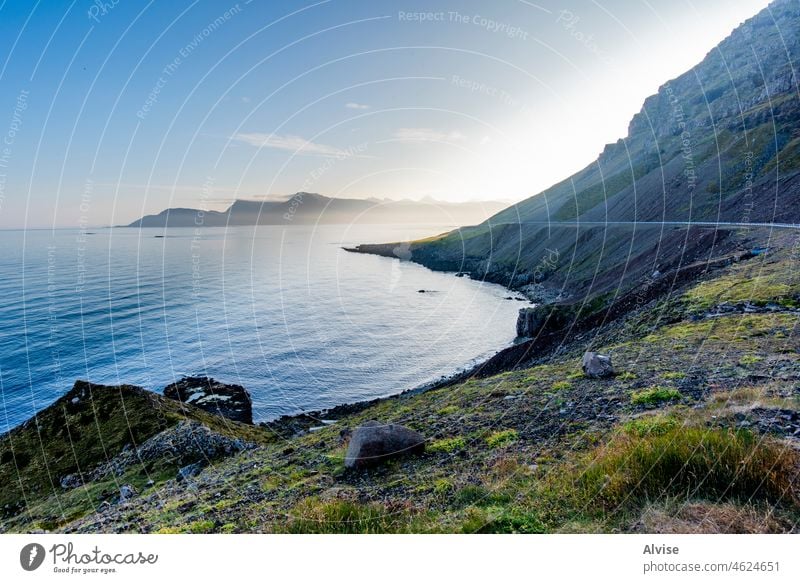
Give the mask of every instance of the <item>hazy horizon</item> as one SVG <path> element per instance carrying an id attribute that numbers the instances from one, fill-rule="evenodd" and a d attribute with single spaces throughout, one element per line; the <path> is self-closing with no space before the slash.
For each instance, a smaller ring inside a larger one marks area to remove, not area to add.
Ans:
<path id="1" fill-rule="evenodd" d="M 125 223 L 170 207 L 202 207 L 222 211 L 233 199 L 251 199 L 262 193 L 311 191 L 338 198 L 434 199 L 453 202 L 501 200 L 510 204 L 535 194 L 591 163 L 606 145 L 626 135 L 628 122 L 660 85 L 696 64 L 737 25 L 769 4 L 764 0 L 708 1 L 697 6 L 687 1 L 657 8 L 646 2 L 532 4 L 511 1 L 487 8 L 476 2 L 444 2 L 399 8 L 396 3 L 282 3 L 278 6 L 173 3 L 141 9 L 121 3 L 101 9 L 96 4 L 45 11 L 20 2 L 5 2 L 0 9 L 0 25 L 7 58 L 0 69 L 7 90 L 0 98 L 0 126 L 5 146 L 0 166 L 0 228 L 64 227 Z"/>

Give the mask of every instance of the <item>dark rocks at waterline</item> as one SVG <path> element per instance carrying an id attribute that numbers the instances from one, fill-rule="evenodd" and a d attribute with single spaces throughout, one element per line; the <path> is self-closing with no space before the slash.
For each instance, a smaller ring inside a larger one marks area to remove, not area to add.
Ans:
<path id="1" fill-rule="evenodd" d="M 186 377 L 164 388 L 164 396 L 185 403 L 193 405 L 212 413 L 243 423 L 252 424 L 252 400 L 248 391 L 243 386 L 222 383 L 210 377 Z"/>
<path id="2" fill-rule="evenodd" d="M 353 469 L 378 464 L 402 455 L 423 453 L 425 448 L 425 438 L 419 433 L 404 426 L 395 424 L 382 424 L 376 421 L 369 421 L 358 427 L 353 431 L 345 458 L 345 467 Z"/>
<path id="3" fill-rule="evenodd" d="M 610 356 L 601 354 L 594 352 L 587 352 L 583 355 L 582 364 L 582 368 L 585 375 L 590 378 L 607 378 L 615 375 L 615 371 Z"/>
<path id="4" fill-rule="evenodd" d="M 523 338 L 534 338 L 543 333 L 547 333 L 566 328 L 573 320 L 575 315 L 573 310 L 570 306 L 548 305 L 541 305 L 529 308 L 522 308 L 519 312 L 516 326 L 517 336 Z"/>

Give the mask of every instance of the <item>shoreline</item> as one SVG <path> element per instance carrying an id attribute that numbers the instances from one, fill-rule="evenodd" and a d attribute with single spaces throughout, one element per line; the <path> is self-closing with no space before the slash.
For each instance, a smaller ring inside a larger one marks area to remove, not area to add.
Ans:
<path id="1" fill-rule="evenodd" d="M 375 404 L 395 399 L 406 398 L 458 383 L 471 376 L 501 355 L 519 346 L 518 338 L 514 338 L 508 345 L 495 349 L 494 354 L 490 356 L 480 355 L 469 360 L 462 366 L 449 373 L 423 383 L 390 394 L 354 401 L 335 404 L 330 407 L 284 414 L 268 420 L 254 420 L 254 426 L 272 430 L 281 435 L 294 436 L 311 429 L 324 427 L 326 421 L 335 420 L 363 410 Z M 49 403 L 43 406 L 29 417 L 8 428 L 0 433 L 1 438 L 30 422 L 53 404 Z M 479 283 L 489 283 L 503 287 L 507 291 L 523 297 L 506 296 L 499 301 L 518 301 L 530 306 L 530 300 L 524 298 L 523 294 L 502 284 L 491 282 L 475 282 Z M 163 395 L 163 389 L 141 387 L 145 390 L 160 396 Z M 413 262 L 418 265 L 442 273 L 420 263 Z M 453 274 L 459 278 L 469 274 Z M 84 379 L 74 379 L 79 382 Z M 346 251 L 352 250 L 342 247 Z M 53 402 L 58 401 L 59 396 Z"/>
<path id="2" fill-rule="evenodd" d="M 280 435 L 291 436 L 324 426 L 326 421 L 334 421 L 365 409 L 378 403 L 410 397 L 457 384 L 471 378 L 482 378 L 514 369 L 547 357 L 564 339 L 564 333 L 543 331 L 535 338 L 515 338 L 509 345 L 499 349 L 491 356 L 484 358 L 478 357 L 464 368 L 430 381 L 388 395 L 337 404 L 330 407 L 285 414 L 266 421 L 255 421 L 255 426 L 270 429 Z M 702 272 L 719 268 L 732 262 L 730 255 L 712 261 L 684 266 L 672 272 L 665 273 L 659 282 L 649 287 L 647 296 L 655 297 L 668 288 L 696 277 Z M 613 314 L 594 313 L 580 314 L 580 323 L 577 319 L 571 333 L 580 335 L 601 324 L 602 320 L 623 315 L 630 307 L 625 296 L 617 299 L 617 306 Z M 527 298 L 526 306 L 551 306 L 553 310 L 569 309 L 569 304 L 562 304 L 549 297 L 537 296 L 538 302 L 523 291 L 502 283 L 485 279 L 477 282 L 501 286 L 507 291 Z M 399 259 L 394 252 L 399 243 L 367 244 L 349 248 L 342 247 L 346 252 L 374 255 L 395 259 Z M 411 259 L 411 262 L 436 272 L 473 279 L 471 272 L 437 268 Z M 29 422 L 51 405 L 47 405 L 23 421 L 1 433 L 0 438 Z M 641 302 L 643 297 L 639 293 L 635 298 L 636 302 Z M 740 256 L 738 260 L 746 259 L 750 256 Z M 158 390 L 152 390 L 154 394 L 162 395 Z"/>
<path id="3" fill-rule="evenodd" d="M 258 424 L 280 432 L 288 428 L 306 430 L 319 426 L 325 421 L 334 421 L 351 414 L 359 412 L 375 404 L 395 399 L 407 398 L 460 383 L 470 378 L 483 378 L 511 370 L 548 357 L 565 338 L 564 331 L 543 331 L 534 338 L 517 338 L 508 346 L 499 350 L 492 356 L 477 362 L 472 366 L 436 380 L 403 391 L 397 394 L 338 405 L 330 408 L 282 416 L 272 421 Z M 733 262 L 733 256 L 724 256 L 715 260 L 687 265 L 663 274 L 660 280 L 651 284 L 644 295 L 634 290 L 618 298 L 616 304 L 605 313 L 602 309 L 595 313 L 574 313 L 575 321 L 571 333 L 577 338 L 610 319 L 623 316 L 636 305 L 660 296 L 664 291 L 692 280 L 705 272 L 717 270 Z M 403 243 L 361 245 L 343 249 L 348 252 L 374 255 L 399 259 L 393 250 Z M 528 296 L 528 301 L 535 306 L 550 306 L 554 310 L 565 309 L 570 310 L 569 304 L 562 304 L 551 298 L 537 302 Z M 471 272 L 440 269 L 411 260 L 411 261 L 434 271 L 452 274 L 457 277 L 471 277 Z M 527 297 L 524 291 L 496 282 L 486 281 L 495 285 L 500 285 L 509 291 Z M 736 257 L 735 261 L 743 261 L 753 257 L 749 252 Z"/>

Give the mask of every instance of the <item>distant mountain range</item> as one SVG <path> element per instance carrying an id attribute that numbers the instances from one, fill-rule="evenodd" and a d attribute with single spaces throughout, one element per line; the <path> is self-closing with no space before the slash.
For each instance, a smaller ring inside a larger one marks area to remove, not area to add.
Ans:
<path id="1" fill-rule="evenodd" d="M 215 227 L 253 225 L 332 224 L 405 224 L 474 225 L 505 208 L 507 204 L 496 201 L 453 203 L 426 199 L 419 201 L 333 198 L 314 193 L 299 192 L 285 200 L 236 200 L 226 211 L 206 211 L 189 208 L 169 208 L 158 214 L 145 216 L 131 223 L 127 227 Z"/>
<path id="2" fill-rule="evenodd" d="M 669 271 L 692 262 L 705 261 L 733 247 L 747 246 L 740 229 L 728 228 L 657 226 L 661 223 L 800 223 L 800 89 L 796 67 L 800 60 L 800 1 L 778 0 L 736 29 L 694 68 L 662 86 L 656 94 L 646 99 L 640 112 L 633 117 L 626 137 L 606 146 L 595 162 L 552 187 L 498 213 L 481 224 L 410 244 L 411 259 L 434 269 L 468 272 L 473 277 L 516 287 L 534 283 L 581 298 L 624 290 L 639 285 L 654 273 Z M 361 245 L 358 251 L 392 255 L 391 245 Z"/>

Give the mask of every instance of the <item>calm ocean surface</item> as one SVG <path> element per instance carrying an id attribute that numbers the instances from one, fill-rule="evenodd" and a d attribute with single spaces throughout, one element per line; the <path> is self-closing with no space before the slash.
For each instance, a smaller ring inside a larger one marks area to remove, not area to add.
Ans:
<path id="1" fill-rule="evenodd" d="M 446 227 L 381 226 L 362 226 L 209 228 L 200 230 L 176 229 L 168 231 L 127 229 L 99 230 L 81 240 L 79 231 L 0 231 L 0 432 L 17 425 L 70 389 L 76 378 L 107 384 L 131 383 L 158 391 L 181 376 L 207 374 L 223 381 L 240 384 L 252 391 L 256 420 L 396 393 L 451 373 L 508 345 L 514 338 L 516 314 L 522 303 L 502 299 L 510 294 L 501 287 L 434 272 L 409 262 L 344 252 L 341 245 L 406 240 L 450 230 Z"/>

